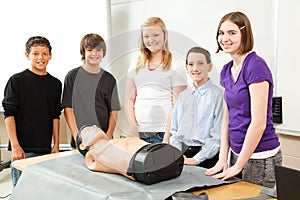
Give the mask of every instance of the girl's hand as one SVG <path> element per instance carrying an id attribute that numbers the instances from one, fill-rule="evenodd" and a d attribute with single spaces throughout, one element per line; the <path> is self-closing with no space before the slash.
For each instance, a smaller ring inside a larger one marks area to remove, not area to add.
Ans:
<path id="1" fill-rule="evenodd" d="M 210 176 L 214 175 L 221 171 L 225 171 L 228 167 L 227 161 L 225 162 L 223 162 L 219 160 L 214 167 L 210 168 L 206 170 L 205 175 Z"/>
<path id="2" fill-rule="evenodd" d="M 233 165 L 233 166 L 227 169 L 222 172 L 215 175 L 212 177 L 224 180 L 226 180 L 235 176 L 239 174 L 242 170 L 242 167 L 241 169 L 239 168 L 235 165 Z"/>

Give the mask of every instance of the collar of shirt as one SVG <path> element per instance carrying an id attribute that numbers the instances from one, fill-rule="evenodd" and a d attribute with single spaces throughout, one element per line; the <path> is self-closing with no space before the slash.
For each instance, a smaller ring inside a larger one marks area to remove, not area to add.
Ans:
<path id="1" fill-rule="evenodd" d="M 192 88 L 192 94 L 198 95 L 202 95 L 201 96 L 205 94 L 208 88 L 211 83 L 211 81 L 209 78 L 208 81 L 203 85 L 197 88 L 193 83 Z"/>

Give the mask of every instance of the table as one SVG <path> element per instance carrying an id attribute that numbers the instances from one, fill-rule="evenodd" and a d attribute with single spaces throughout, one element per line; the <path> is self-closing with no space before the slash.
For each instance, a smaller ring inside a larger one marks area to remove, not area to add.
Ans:
<path id="1" fill-rule="evenodd" d="M 262 186 L 243 181 L 238 182 L 225 185 L 218 186 L 206 189 L 202 189 L 199 191 L 193 192 L 196 194 L 200 194 L 201 192 L 205 192 L 209 195 L 209 200 L 226 200 L 239 199 L 255 197 L 259 196 L 262 194 L 260 192 L 262 188 Z M 274 198 L 270 198 L 270 200 L 277 200 Z"/>
<path id="2" fill-rule="evenodd" d="M 33 157 L 25 159 L 13 161 L 12 163 L 13 167 L 21 171 L 23 171 L 25 167 L 29 166 L 30 165 L 38 163 L 52 159 L 57 158 L 63 157 L 79 153 L 78 150 L 69 150 L 71 151 L 67 151 L 56 153 L 48 154 L 40 156 Z"/>
<path id="3" fill-rule="evenodd" d="M 209 196 L 209 200 L 221 200 L 219 199 L 226 200 L 248 198 L 260 196 L 260 192 L 262 188 L 262 186 L 257 185 L 243 181 L 212 187 L 202 189 L 198 191 L 194 191 L 193 190 L 194 194 L 198 194 L 202 192 L 206 192 Z M 12 164 L 14 167 L 22 171 L 24 170 L 24 168 L 33 164 L 39 163 L 45 161 L 56 158 L 59 158 L 76 154 L 80 153 L 77 151 L 79 150 L 70 150 L 72 151 L 68 151 L 57 153 L 51 154 L 20 160 L 14 161 Z"/>

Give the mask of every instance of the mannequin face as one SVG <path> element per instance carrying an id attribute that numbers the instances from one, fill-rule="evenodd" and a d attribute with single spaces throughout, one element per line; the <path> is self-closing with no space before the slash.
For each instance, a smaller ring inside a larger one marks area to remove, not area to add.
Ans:
<path id="1" fill-rule="evenodd" d="M 85 146 L 89 146 L 93 145 L 96 141 L 102 138 L 103 139 L 107 139 L 107 137 L 105 133 L 100 128 L 95 125 L 91 126 L 87 126 L 82 129 L 79 133 L 82 139 L 82 145 Z"/>

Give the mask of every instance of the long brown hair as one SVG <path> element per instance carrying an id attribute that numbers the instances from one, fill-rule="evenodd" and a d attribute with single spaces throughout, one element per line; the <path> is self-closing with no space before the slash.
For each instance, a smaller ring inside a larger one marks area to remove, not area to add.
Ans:
<path id="1" fill-rule="evenodd" d="M 151 53 L 149 49 L 147 48 L 146 47 L 143 41 L 143 29 L 146 27 L 155 25 L 159 25 L 162 30 L 164 34 L 164 43 L 162 51 L 163 53 L 163 58 L 161 62 L 162 67 L 164 71 L 168 71 L 171 67 L 172 59 L 172 55 L 170 51 L 169 52 L 168 39 L 168 33 L 165 25 L 163 21 L 158 17 L 149 17 L 141 26 L 141 32 L 139 40 L 139 48 L 141 53 L 138 59 L 138 61 L 136 67 L 136 72 L 137 74 L 139 70 L 146 65 L 147 61 L 150 57 Z"/>

